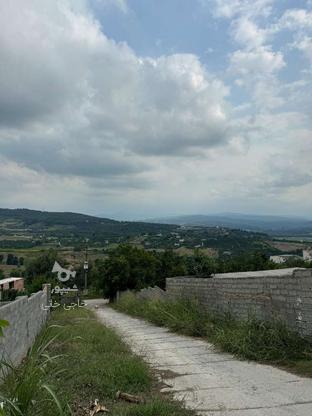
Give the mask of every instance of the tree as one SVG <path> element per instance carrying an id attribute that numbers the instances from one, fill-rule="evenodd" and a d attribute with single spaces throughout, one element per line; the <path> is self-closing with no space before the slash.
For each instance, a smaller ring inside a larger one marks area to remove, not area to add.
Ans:
<path id="1" fill-rule="evenodd" d="M 58 258 L 56 251 L 51 249 L 42 253 L 42 254 L 37 257 L 32 259 L 26 263 L 25 270 L 25 275 L 27 279 L 31 281 L 35 278 L 41 276 L 45 276 L 53 279 L 53 274 L 51 273 L 54 263 Z"/>
<path id="2" fill-rule="evenodd" d="M 19 264 L 18 257 L 14 255 L 11 253 L 10 252 L 7 256 L 7 259 L 6 264 L 9 265 L 14 265 L 18 266 Z"/>
<path id="3" fill-rule="evenodd" d="M 156 277 L 155 284 L 160 287 L 164 289 L 166 284 L 166 278 L 176 276 L 180 276 L 187 275 L 188 271 L 185 259 L 186 258 L 175 253 L 171 250 L 167 250 L 164 252 L 159 254 L 159 264 Z"/>
<path id="4" fill-rule="evenodd" d="M 109 297 L 111 299 L 116 296 L 117 291 L 122 291 L 128 289 L 134 289 L 133 285 L 130 284 L 130 265 L 127 259 L 123 256 L 114 256 L 108 260 L 103 263 L 104 268 L 100 268 L 100 272 L 102 272 L 103 279 L 103 283 L 102 288 L 105 296 Z"/>
<path id="5" fill-rule="evenodd" d="M 198 250 L 195 250 L 195 251 L 194 255 L 187 258 L 187 262 L 188 274 L 204 277 L 209 277 L 216 273 L 217 271 L 217 264 L 215 259 L 210 257 L 202 253 Z"/>
<path id="6" fill-rule="evenodd" d="M 23 271 L 19 269 L 14 269 L 10 271 L 10 277 L 23 277 Z"/>
<path id="7" fill-rule="evenodd" d="M 91 275 L 92 283 L 103 291 L 104 295 L 114 299 L 117 292 L 128 289 L 133 289 L 137 290 L 147 286 L 151 286 L 156 285 L 160 261 L 155 254 L 129 245 L 120 245 L 115 249 L 110 251 L 108 259 L 96 261 L 94 269 Z"/>

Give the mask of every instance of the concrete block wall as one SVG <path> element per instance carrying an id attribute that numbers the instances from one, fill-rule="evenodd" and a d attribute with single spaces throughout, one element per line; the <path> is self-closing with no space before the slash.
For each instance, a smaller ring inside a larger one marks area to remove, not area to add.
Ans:
<path id="1" fill-rule="evenodd" d="M 48 311 L 43 310 L 42 306 L 47 306 L 49 301 L 49 296 L 48 287 L 44 290 L 36 293 L 29 297 L 25 296 L 18 297 L 15 301 L 7 303 L 0 307 L 0 319 L 6 319 L 9 323 L 9 327 L 4 329 L 4 337 L 0 337 L 0 358 L 4 358 L 12 364 L 16 365 L 20 363 L 22 359 L 26 356 L 27 352 L 32 346 L 37 336 L 47 320 L 49 313 Z"/>
<path id="2" fill-rule="evenodd" d="M 136 296 L 141 299 L 148 300 L 163 300 L 165 299 L 167 295 L 166 292 L 157 286 L 153 287 L 150 287 L 142 289 L 138 292 L 136 292 Z"/>
<path id="3" fill-rule="evenodd" d="M 130 293 L 134 295 L 139 299 L 144 300 L 164 300 L 167 296 L 167 292 L 163 290 L 157 286 L 153 287 L 150 287 L 141 289 L 140 291 L 128 290 L 127 291 L 119 292 L 117 296 L 117 300 L 119 300 L 124 296 Z"/>
<path id="4" fill-rule="evenodd" d="M 298 269 L 293 271 L 291 275 L 281 276 L 269 275 L 254 277 L 206 278 L 180 277 L 167 279 L 167 294 L 172 298 L 196 298 L 205 310 L 220 313 L 225 313 L 229 312 L 238 319 L 245 319 L 251 314 L 262 320 L 283 320 L 289 328 L 303 335 L 312 335 L 312 269 Z"/>

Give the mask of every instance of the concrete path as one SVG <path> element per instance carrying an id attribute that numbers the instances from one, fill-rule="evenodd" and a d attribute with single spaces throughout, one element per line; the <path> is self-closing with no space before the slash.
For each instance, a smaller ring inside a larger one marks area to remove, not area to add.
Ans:
<path id="1" fill-rule="evenodd" d="M 95 311 L 100 320 L 106 325 L 112 327 L 132 349 L 135 353 L 143 357 L 145 361 L 162 375 L 162 379 L 166 386 L 163 391 L 173 393 L 175 399 L 184 401 L 185 406 L 196 410 L 199 415 L 224 416 L 312 416 L 312 379 L 303 378 L 272 367 L 239 360 L 228 354 L 217 352 L 212 345 L 200 339 L 192 338 L 171 333 L 167 330 L 117 312 L 104 305 L 100 305 L 99 301 L 88 301 L 89 307 L 99 306 Z"/>

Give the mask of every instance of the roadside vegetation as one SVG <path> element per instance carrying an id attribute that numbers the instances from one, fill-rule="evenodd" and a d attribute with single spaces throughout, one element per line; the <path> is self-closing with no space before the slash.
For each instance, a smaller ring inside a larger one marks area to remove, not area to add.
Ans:
<path id="1" fill-rule="evenodd" d="M 162 396 L 159 392 L 160 386 L 155 377 L 141 359 L 131 353 L 128 348 L 112 330 L 105 327 L 99 323 L 91 312 L 85 309 L 66 311 L 60 309 L 53 312 L 48 331 L 48 339 L 46 330 L 36 342 L 36 352 L 39 345 L 44 345 L 44 350 L 34 356 L 30 355 L 19 368 L 6 378 L 4 385 L 0 387 L 2 397 L 8 397 L 15 407 L 22 406 L 21 412 L 16 411 L 7 404 L 0 415 L 7 416 L 43 416 L 68 415 L 83 416 L 90 415 L 90 405 L 97 400 L 100 405 L 106 407 L 112 416 L 184 416 L 193 415 L 191 411 L 185 410 L 180 403 L 173 402 L 166 396 Z M 139 404 L 129 403 L 115 398 L 118 391 L 139 396 L 145 402 Z"/>
<path id="2" fill-rule="evenodd" d="M 131 292 L 123 295 L 119 301 L 112 306 L 117 310 L 138 317 L 143 318 L 157 325 L 167 327 L 173 331 L 187 335 L 205 338 L 217 346 L 220 350 L 231 353 L 240 358 L 281 366 L 299 374 L 312 377 L 312 342 L 288 330 L 282 322 L 271 323 L 258 321 L 252 316 L 244 321 L 237 321 L 229 315 L 220 315 L 212 314 L 202 311 L 197 302 L 188 300 L 167 301 L 138 299 Z"/>

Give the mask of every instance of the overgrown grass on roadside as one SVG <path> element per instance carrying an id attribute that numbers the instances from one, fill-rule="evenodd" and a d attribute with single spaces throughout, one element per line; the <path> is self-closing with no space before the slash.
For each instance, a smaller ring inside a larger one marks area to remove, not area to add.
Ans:
<path id="1" fill-rule="evenodd" d="M 34 414 L 35 399 L 40 391 L 42 394 L 42 400 L 50 406 L 54 410 L 54 414 L 63 416 L 63 408 L 54 392 L 47 383 L 47 372 L 54 368 L 53 363 L 60 356 L 51 356 L 48 351 L 49 346 L 53 343 L 58 335 L 51 335 L 51 327 L 47 327 L 43 332 L 40 338 L 38 338 L 21 365 L 17 367 L 13 366 L 4 356 L 0 361 L 0 416 L 21 416 Z"/>
<path id="2" fill-rule="evenodd" d="M 189 416 L 193 413 L 182 408 L 181 404 L 170 401 L 167 397 L 161 396 L 155 379 L 146 365 L 140 358 L 132 354 L 128 348 L 115 333 L 98 322 L 92 313 L 84 309 L 67 311 L 61 310 L 53 311 L 51 323 L 59 326 L 52 328 L 52 336 L 58 336 L 47 348 L 48 354 L 59 357 L 53 362 L 53 368 L 48 368 L 46 380 L 60 400 L 65 415 L 85 416 L 89 414 L 89 406 L 96 399 L 110 410 L 112 416 Z M 47 402 L 47 393 L 41 390 L 37 394 L 32 411 L 25 415 L 30 416 L 53 416 L 57 414 L 51 402 Z M 142 395 L 145 399 L 145 404 L 133 404 L 116 400 L 116 394 L 118 390 L 132 394 Z M 65 407 L 68 402 L 71 412 Z"/>
<path id="3" fill-rule="evenodd" d="M 164 301 L 158 301 L 138 300 L 132 293 L 124 295 L 113 307 L 117 310 L 134 316 L 141 317 L 160 326 L 165 326 L 174 331 L 187 335 L 205 337 L 221 349 L 246 359 L 269 363 L 285 367 L 298 373 L 304 375 L 312 376 L 312 343 L 287 329 L 283 322 L 262 322 L 252 317 L 244 321 L 238 321 L 227 315 L 220 316 L 202 311 L 197 302 L 188 300 Z"/>

